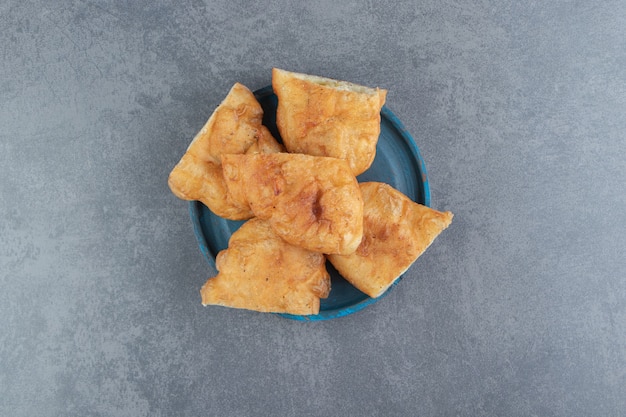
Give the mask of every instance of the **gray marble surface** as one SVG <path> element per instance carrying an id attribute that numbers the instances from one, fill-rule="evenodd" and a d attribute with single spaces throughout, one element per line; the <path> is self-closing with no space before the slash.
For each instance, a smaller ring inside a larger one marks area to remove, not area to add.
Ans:
<path id="1" fill-rule="evenodd" d="M 626 404 L 626 3 L 622 0 L 598 2 L 462 1 L 267 2 L 223 1 L 7 1 L 0 3 L 0 366 L 0 416 L 625 416 Z M 271 315 L 200 305 L 199 288 L 214 272 L 198 250 L 185 203 L 173 197 L 166 184 L 167 175 L 204 121 L 236 80 L 255 90 L 269 84 L 272 66 L 388 88 L 387 103 L 415 137 L 429 169 L 433 208 L 455 212 L 455 220 L 389 296 L 358 314 L 327 322 L 301 323 Z"/>

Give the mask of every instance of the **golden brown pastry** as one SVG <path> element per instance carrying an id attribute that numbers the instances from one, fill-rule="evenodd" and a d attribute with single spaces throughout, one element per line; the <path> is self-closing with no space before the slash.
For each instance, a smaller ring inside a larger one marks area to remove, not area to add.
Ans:
<path id="1" fill-rule="evenodd" d="M 362 241 L 355 253 L 348 255 L 330 255 L 328 259 L 344 278 L 361 291 L 374 298 L 384 293 L 394 281 L 406 271 L 444 229 L 450 225 L 454 214 L 450 212 L 440 212 L 414 202 L 404 195 L 387 184 L 376 182 L 360 183 L 364 201 L 364 232 Z"/>
<path id="2" fill-rule="evenodd" d="M 221 164 L 203 160 L 191 152 L 187 152 L 183 156 L 170 175 L 168 183 L 173 193 L 179 198 L 186 200 L 197 200 L 201 202 L 219 216 L 233 220 L 242 220 L 252 218 L 253 214 L 248 205 L 243 205 L 233 202 L 228 195 L 222 171 Z"/>
<path id="3" fill-rule="evenodd" d="M 228 248 L 220 252 L 216 258 L 217 276 L 209 279 L 201 289 L 202 305 L 218 305 L 267 312 L 285 313 L 301 315 L 319 314 L 320 298 L 326 298 L 330 291 L 330 278 L 325 266 L 325 259 L 324 255 L 290 245 L 276 235 L 266 221 L 256 218 L 246 221 L 230 238 Z"/>
<path id="4" fill-rule="evenodd" d="M 286 148 L 289 152 L 340 158 L 348 161 L 354 175 L 359 175 L 370 167 L 375 157 L 377 143 L 380 132 L 380 111 L 385 102 L 387 90 L 366 87 L 350 83 L 312 75 L 291 72 L 274 68 L 272 74 L 272 83 L 273 89 L 278 98 L 278 103 L 276 119 L 278 128 Z"/>
<path id="5" fill-rule="evenodd" d="M 225 98 L 190 144 L 186 152 L 170 174 L 168 184 L 174 194 L 184 200 L 199 200 L 216 214 L 227 219 L 240 220 L 251 218 L 252 212 L 248 206 L 234 203 L 227 195 L 221 168 L 221 159 L 223 154 L 240 154 L 247 153 L 280 152 L 284 149 L 272 136 L 268 129 L 261 124 L 263 111 L 253 94 L 242 84 L 236 83 Z"/>
<path id="6" fill-rule="evenodd" d="M 363 229 L 363 202 L 358 184 L 346 161 L 337 158 L 321 157 L 299 154 L 277 153 L 261 155 L 224 155 L 222 159 L 224 176 L 228 190 L 234 202 L 241 205 L 248 204 L 255 216 L 267 220 L 273 229 L 281 238 L 294 245 L 317 252 L 346 254 L 354 252 L 361 241 Z"/>

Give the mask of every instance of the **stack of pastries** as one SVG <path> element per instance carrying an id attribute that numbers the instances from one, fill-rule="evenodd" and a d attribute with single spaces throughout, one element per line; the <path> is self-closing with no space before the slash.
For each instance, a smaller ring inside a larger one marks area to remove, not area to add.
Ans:
<path id="1" fill-rule="evenodd" d="M 276 123 L 283 144 L 277 141 L 262 123 L 263 110 L 251 91 L 237 82 L 199 132 L 169 176 L 168 185 L 175 195 L 184 200 L 199 200 L 218 216 L 231 220 L 248 220 L 230 237 L 228 248 L 218 253 L 216 260 L 217 275 L 208 279 L 201 289 L 202 303 L 267 312 L 312 315 L 319 313 L 321 299 L 329 297 L 331 282 L 325 265 L 328 259 L 345 279 L 370 297 L 379 297 L 403 274 L 451 222 L 453 213 L 436 211 L 413 201 L 387 184 L 376 182 L 359 183 L 355 177 L 367 170 L 374 160 L 380 131 L 380 112 L 386 98 L 386 90 L 273 68 L 272 87 L 278 99 Z"/>

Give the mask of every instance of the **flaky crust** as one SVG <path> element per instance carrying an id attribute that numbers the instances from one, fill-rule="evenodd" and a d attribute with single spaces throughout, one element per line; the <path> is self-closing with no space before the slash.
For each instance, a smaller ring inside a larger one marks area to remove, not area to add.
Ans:
<path id="1" fill-rule="evenodd" d="M 325 253 L 340 253 L 345 254 L 354 252 L 361 241 L 363 230 L 363 202 L 358 184 L 346 161 L 337 158 L 321 157 L 299 154 L 276 153 L 263 155 L 223 155 L 223 170 L 226 183 L 230 195 L 237 204 L 249 204 L 255 216 L 267 220 L 275 232 L 289 243 L 310 250 Z"/>
<path id="2" fill-rule="evenodd" d="M 215 277 L 209 279 L 201 289 L 202 305 L 218 305 L 267 312 L 285 313 L 301 315 L 319 314 L 320 298 L 326 298 L 330 291 L 330 277 L 326 270 L 324 255 L 290 245 L 276 235 L 266 221 L 255 218 L 246 222 L 230 237 L 228 249 L 220 252 L 216 259 L 216 266 L 219 272 Z"/>
<path id="3" fill-rule="evenodd" d="M 289 152 L 340 158 L 347 160 L 354 175 L 359 175 L 371 165 L 375 157 L 377 143 L 380 132 L 380 111 L 385 102 L 387 90 L 367 87 L 317 76 L 296 73 L 274 68 L 272 74 L 272 87 L 278 99 L 276 123 L 286 148 Z"/>
<path id="4" fill-rule="evenodd" d="M 248 206 L 234 203 L 228 196 L 221 171 L 222 154 L 240 154 L 247 153 L 279 152 L 284 149 L 272 136 L 268 129 L 261 124 L 263 111 L 253 94 L 243 84 L 235 83 L 227 96 L 210 117 L 207 122 L 194 138 L 187 150 L 168 178 L 168 185 L 176 196 L 184 200 L 199 200 L 220 217 L 233 220 L 242 220 L 251 218 L 253 214 Z"/>
<path id="5" fill-rule="evenodd" d="M 450 225 L 454 214 L 450 212 L 440 212 L 414 202 L 403 194 L 387 184 L 375 182 L 360 183 L 364 204 L 364 232 L 362 241 L 355 253 L 348 255 L 330 255 L 328 259 L 344 278 L 361 291 L 373 298 L 380 296 L 402 275 L 429 246 L 440 233 Z"/>

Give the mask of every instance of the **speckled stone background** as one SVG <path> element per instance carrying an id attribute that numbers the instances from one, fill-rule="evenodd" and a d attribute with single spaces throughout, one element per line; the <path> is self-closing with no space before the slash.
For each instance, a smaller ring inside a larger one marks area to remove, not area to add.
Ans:
<path id="1" fill-rule="evenodd" d="M 8 1 L 0 4 L 0 416 L 625 416 L 626 412 L 626 5 L 625 1 L 326 1 L 322 2 L 172 1 Z M 328 322 L 302 323 L 264 314 L 200 305 L 199 288 L 214 273 L 198 250 L 185 204 L 170 193 L 165 179 L 193 136 L 236 80 L 255 90 L 269 84 L 272 65 L 389 89 L 387 103 L 415 137 L 430 172 L 433 208 L 455 212 L 455 220 L 389 296 L 358 314 Z"/>

